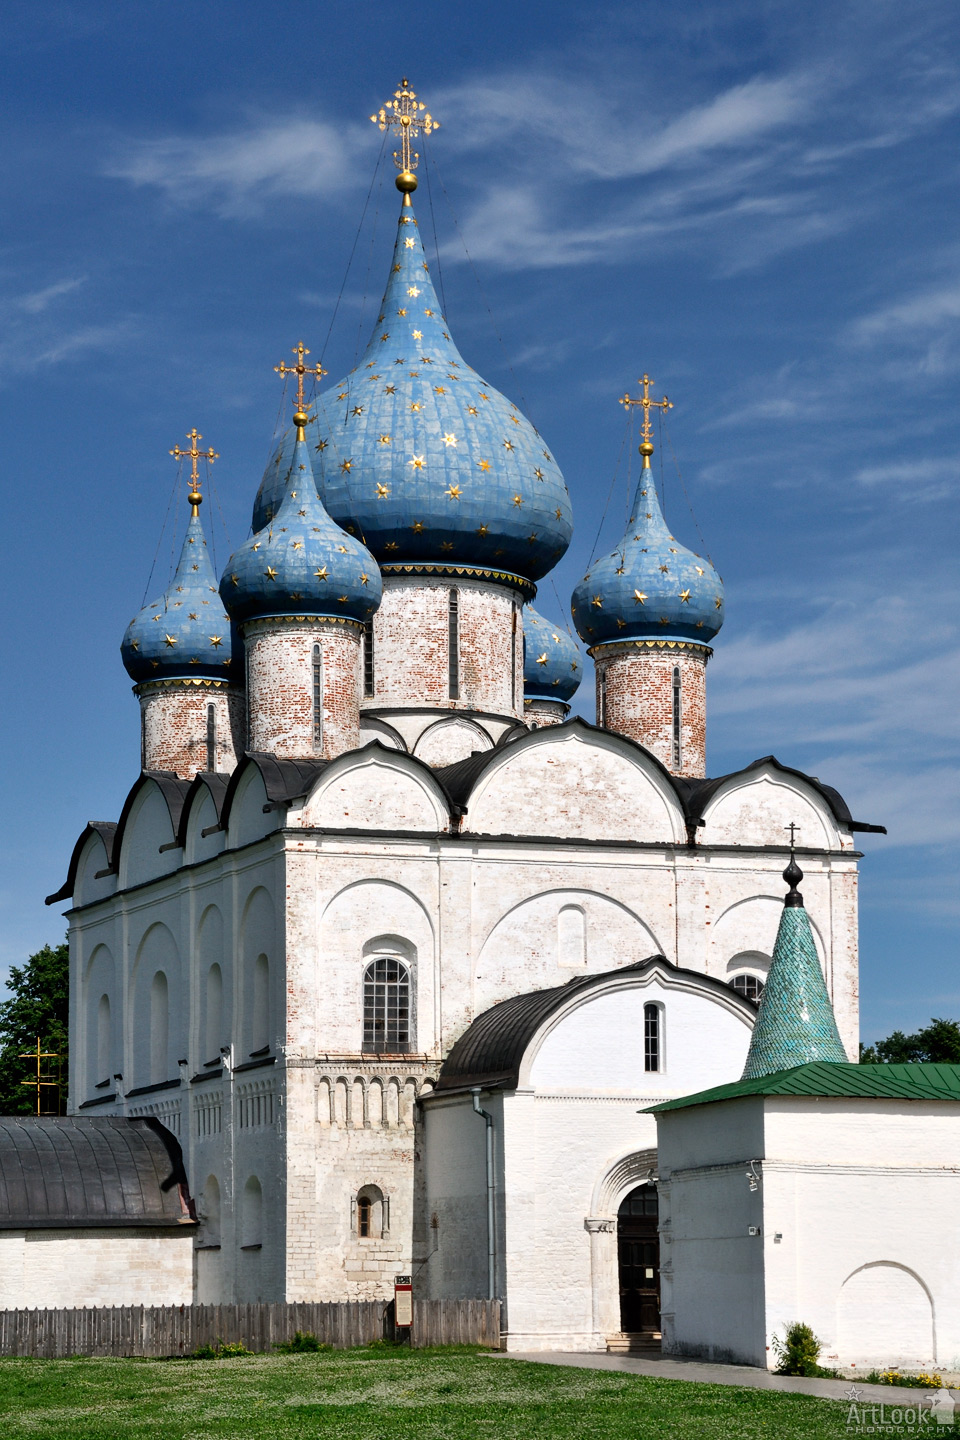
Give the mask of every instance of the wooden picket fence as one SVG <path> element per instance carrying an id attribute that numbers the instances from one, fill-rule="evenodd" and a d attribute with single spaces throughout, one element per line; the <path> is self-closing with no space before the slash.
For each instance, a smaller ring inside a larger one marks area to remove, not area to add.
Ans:
<path id="1" fill-rule="evenodd" d="M 117 1356 L 166 1357 L 190 1355 L 202 1346 L 242 1342 L 252 1352 L 266 1352 L 278 1343 L 290 1340 L 296 1331 L 314 1334 L 321 1342 L 342 1350 L 394 1336 L 392 1301 L 271 1303 L 177 1306 L 134 1306 L 76 1309 L 29 1309 L 0 1311 L 0 1355 L 51 1358 L 70 1356 Z M 500 1305 L 498 1301 L 478 1300 L 414 1300 L 411 1345 L 480 1344 L 500 1348 Z"/>

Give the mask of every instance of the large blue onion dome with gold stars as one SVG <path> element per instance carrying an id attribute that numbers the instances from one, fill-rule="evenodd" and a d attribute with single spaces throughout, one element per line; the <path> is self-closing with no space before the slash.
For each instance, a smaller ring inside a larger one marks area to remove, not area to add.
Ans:
<path id="1" fill-rule="evenodd" d="M 711 562 L 682 546 L 668 530 L 658 500 L 647 452 L 625 535 L 610 554 L 594 562 L 573 593 L 571 610 L 576 631 L 588 646 L 645 637 L 694 640 L 707 643 L 723 624 L 723 585 Z M 646 444 L 640 449 L 652 451 L 652 445 Z"/>
<path id="2" fill-rule="evenodd" d="M 272 522 L 248 539 L 232 556 L 221 579 L 220 593 L 231 617 L 238 622 L 255 618 L 297 615 L 364 622 L 379 608 L 383 588 L 378 568 L 368 549 L 355 537 L 347 534 L 329 517 L 318 496 L 307 445 L 301 425 L 286 476 L 286 487 Z M 295 419 L 306 421 L 306 415 L 299 411 Z"/>
<path id="3" fill-rule="evenodd" d="M 524 696 L 528 699 L 544 699 L 567 702 L 578 688 L 582 677 L 582 659 L 576 642 L 564 628 L 555 625 L 543 616 L 528 603 L 524 607 L 522 615 L 524 646 Z"/>
<path id="4" fill-rule="evenodd" d="M 124 667 L 136 682 L 158 679 L 207 677 L 221 679 L 231 679 L 231 625 L 220 598 L 198 510 L 199 495 L 188 526 L 176 572 L 168 588 L 158 600 L 144 607 L 130 622 L 122 640 L 121 653 Z"/>
<path id="5" fill-rule="evenodd" d="M 359 364 L 337 385 L 321 393 L 307 431 L 317 464 L 317 487 L 329 514 L 344 528 L 362 539 L 386 572 L 472 570 L 534 582 L 554 566 L 566 550 L 572 534 L 572 513 L 565 482 L 547 444 L 519 410 L 465 362 L 449 334 L 428 268 L 409 194 L 404 196 L 391 272 L 371 341 Z M 254 508 L 253 528 L 261 529 L 276 512 L 289 476 L 294 439 L 289 431 L 267 468 Z"/>

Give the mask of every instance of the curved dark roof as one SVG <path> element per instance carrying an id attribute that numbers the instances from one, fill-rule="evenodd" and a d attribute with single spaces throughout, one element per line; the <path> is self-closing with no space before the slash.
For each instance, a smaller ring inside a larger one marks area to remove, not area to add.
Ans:
<path id="1" fill-rule="evenodd" d="M 876 833 L 887 834 L 886 827 L 854 820 L 846 803 L 837 790 L 821 782 L 819 778 L 783 764 L 772 754 L 756 760 L 738 771 L 713 779 L 674 782 L 683 785 L 686 791 L 685 807 L 691 820 L 698 824 L 702 819 L 703 811 L 723 784 L 730 780 L 769 765 L 782 773 L 800 779 L 820 794 L 827 804 L 839 826 L 853 832 Z"/>
<path id="2" fill-rule="evenodd" d="M 118 1117 L 68 1118 L 0 1116 L 0 1230 L 20 1229 L 135 1226 L 165 1227 L 193 1223 L 181 1148 L 174 1135 L 153 1117 L 130 1119 Z"/>
<path id="3" fill-rule="evenodd" d="M 186 833 L 192 806 L 200 791 L 206 790 L 212 798 L 218 823 L 221 821 L 225 800 L 231 777 L 230 773 L 210 772 L 199 772 L 191 783 L 183 801 L 181 813 L 176 835 L 177 844 L 183 849 L 186 842 Z"/>
<path id="4" fill-rule="evenodd" d="M 639 962 L 595 975 L 577 977 L 561 986 L 525 993 L 505 1000 L 480 1014 L 453 1046 L 440 1071 L 434 1093 L 463 1089 L 473 1085 L 511 1089 L 516 1087 L 523 1056 L 536 1031 L 554 1012 L 561 1009 L 573 994 L 602 986 L 613 978 L 631 974 L 640 978 L 656 968 L 674 977 L 696 982 L 697 987 L 719 994 L 755 1024 L 756 1008 L 725 983 L 699 972 L 675 966 L 662 955 L 656 955 Z"/>
<path id="5" fill-rule="evenodd" d="M 116 822 L 89 822 L 79 836 L 70 858 L 66 881 L 58 891 L 46 897 L 45 904 L 50 905 L 71 898 L 75 888 L 80 857 L 87 840 L 93 835 L 98 836 L 103 842 L 106 852 L 108 869 L 113 870 L 113 856 L 115 835 L 118 827 Z"/>

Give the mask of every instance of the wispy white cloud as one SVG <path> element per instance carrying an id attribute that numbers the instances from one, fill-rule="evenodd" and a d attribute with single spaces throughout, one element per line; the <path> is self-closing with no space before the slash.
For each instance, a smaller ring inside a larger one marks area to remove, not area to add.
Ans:
<path id="1" fill-rule="evenodd" d="M 86 283 L 87 277 L 82 276 L 74 278 L 62 280 L 20 297 L 14 302 L 18 308 L 30 314 L 39 314 L 47 310 L 54 301 L 77 290 Z"/>
<path id="2" fill-rule="evenodd" d="M 960 320 L 960 278 L 953 278 L 943 283 L 921 290 L 909 296 L 884 305 L 856 320 L 849 328 L 850 337 L 855 341 L 869 343 L 888 340 L 893 337 L 914 337 Z"/>
<path id="3" fill-rule="evenodd" d="M 960 479 L 960 460 L 955 456 L 926 458 L 914 460 L 904 459 L 887 463 L 861 467 L 855 474 L 854 479 L 867 486 L 877 486 L 892 483 L 899 483 L 909 487 L 914 494 L 918 486 L 925 495 L 934 492 L 939 496 Z"/>

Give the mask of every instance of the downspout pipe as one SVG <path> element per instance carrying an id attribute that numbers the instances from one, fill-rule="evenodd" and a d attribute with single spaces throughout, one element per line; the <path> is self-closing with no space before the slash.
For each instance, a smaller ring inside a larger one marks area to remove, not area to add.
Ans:
<path id="1" fill-rule="evenodd" d="M 474 1112 L 484 1119 L 486 1128 L 486 1170 L 488 1298 L 492 1300 L 496 1298 L 495 1223 L 494 1190 L 494 1173 L 493 1116 L 480 1106 L 481 1087 L 471 1087 L 471 1092 Z"/>

